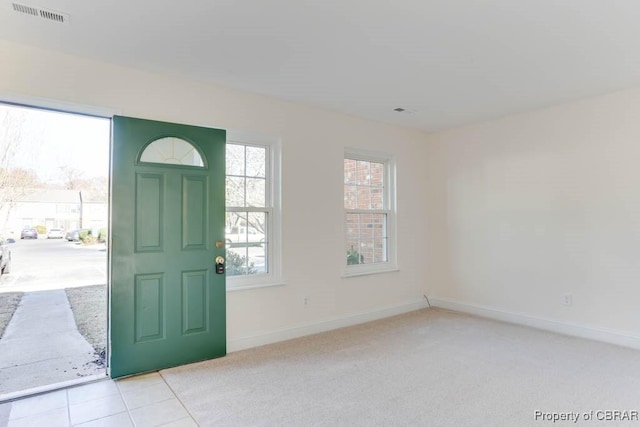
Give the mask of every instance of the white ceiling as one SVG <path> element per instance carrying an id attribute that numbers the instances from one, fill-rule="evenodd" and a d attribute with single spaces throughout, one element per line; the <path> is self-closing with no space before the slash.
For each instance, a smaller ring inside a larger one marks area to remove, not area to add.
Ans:
<path id="1" fill-rule="evenodd" d="M 186 1 L 166 0 L 142 1 L 19 0 L 15 2 L 70 14 L 69 24 L 61 24 L 14 12 L 10 1 L 0 0 L 0 39 L 49 48 L 125 65 L 206 81 L 364 117 L 432 131 L 497 117 L 640 85 L 640 3 L 636 0 L 197 0 Z M 391 110 L 401 106 L 412 112 L 396 113 Z"/>

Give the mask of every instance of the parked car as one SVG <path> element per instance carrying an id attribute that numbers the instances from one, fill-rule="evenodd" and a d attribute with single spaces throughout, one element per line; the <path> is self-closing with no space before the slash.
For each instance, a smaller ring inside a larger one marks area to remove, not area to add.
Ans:
<path id="1" fill-rule="evenodd" d="M 6 239 L 0 235 L 0 275 L 10 273 L 11 267 L 11 251 L 9 247 L 9 243 L 13 243 L 15 241 L 12 239 Z"/>
<path id="2" fill-rule="evenodd" d="M 80 241 L 80 233 L 84 231 L 91 231 L 88 229 L 77 229 L 67 232 L 65 236 L 66 240 L 71 241 Z"/>
<path id="3" fill-rule="evenodd" d="M 67 232 L 65 236 L 66 240 L 71 241 L 79 241 L 79 235 L 80 229 L 74 229 L 76 230 L 71 230 L 68 232 Z"/>
<path id="4" fill-rule="evenodd" d="M 21 239 L 37 239 L 38 237 L 38 233 L 36 229 L 31 227 L 27 227 L 22 230 L 21 235 Z"/>
<path id="5" fill-rule="evenodd" d="M 243 247 L 247 246 L 252 247 L 262 247 L 265 241 L 265 235 L 259 231 L 251 227 L 247 229 L 242 226 L 238 227 L 234 227 L 230 230 L 225 230 L 226 247 Z"/>
<path id="6" fill-rule="evenodd" d="M 52 228 L 48 230 L 47 234 L 47 238 L 50 239 L 56 239 L 60 238 L 61 239 L 64 237 L 63 230 L 59 228 Z"/>

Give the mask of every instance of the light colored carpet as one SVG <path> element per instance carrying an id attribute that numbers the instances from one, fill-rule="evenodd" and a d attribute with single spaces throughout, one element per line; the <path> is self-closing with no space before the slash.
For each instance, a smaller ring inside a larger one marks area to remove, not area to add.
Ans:
<path id="1" fill-rule="evenodd" d="M 583 412 L 593 410 L 640 410 L 640 351 L 555 334 L 438 309 L 426 309 L 391 318 L 230 354 L 224 358 L 163 370 L 161 374 L 199 424 L 203 426 L 499 426 L 552 425 L 535 419 L 535 411 L 554 412 Z M 582 420 L 578 424 L 591 424 Z"/>

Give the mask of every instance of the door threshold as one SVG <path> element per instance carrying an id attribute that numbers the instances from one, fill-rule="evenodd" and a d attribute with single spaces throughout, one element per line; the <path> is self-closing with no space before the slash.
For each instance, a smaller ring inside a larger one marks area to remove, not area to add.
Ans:
<path id="1" fill-rule="evenodd" d="M 91 375 L 76 379 L 43 386 L 36 387 L 24 390 L 4 394 L 0 395 L 0 404 L 23 398 L 28 397 L 73 387 L 79 385 L 108 379 L 110 377 L 105 373 L 102 374 Z"/>

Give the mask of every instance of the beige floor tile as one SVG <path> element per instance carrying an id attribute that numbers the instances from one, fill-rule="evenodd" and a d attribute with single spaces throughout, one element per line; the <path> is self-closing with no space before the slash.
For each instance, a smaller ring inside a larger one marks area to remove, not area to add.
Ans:
<path id="1" fill-rule="evenodd" d="M 18 400 L 11 403 L 11 411 L 9 419 L 11 420 L 34 415 L 41 413 L 48 412 L 55 409 L 67 407 L 67 397 L 66 390 L 61 390 L 40 395 Z"/>
<path id="2" fill-rule="evenodd" d="M 80 424 L 76 425 L 79 427 L 132 427 L 134 426 L 132 422 L 128 413 L 124 411 L 124 413 L 117 414 Z"/>
<path id="3" fill-rule="evenodd" d="M 62 408 L 59 408 L 29 416 L 8 421 L 7 427 L 40 427 L 44 426 L 51 427 L 66 427 L 70 426 L 67 407 L 66 406 Z"/>
<path id="4" fill-rule="evenodd" d="M 19 400 L 1 405 L 3 419 L 0 425 L 10 427 L 22 427 L 39 426 L 56 427 L 60 426 L 111 427 L 139 427 L 152 426 L 187 427 L 198 426 L 158 373 L 152 373 L 117 381 L 109 380 L 96 382 Z"/>
<path id="5" fill-rule="evenodd" d="M 122 392 L 122 396 L 128 409 L 130 410 L 149 405 L 159 402 L 175 398 L 176 397 L 166 383 L 162 382 L 162 383 L 155 384 L 144 388 L 127 391 Z"/>
<path id="6" fill-rule="evenodd" d="M 144 427 L 157 426 L 190 417 L 188 413 L 177 399 L 172 399 L 135 409 L 130 412 L 136 427 Z"/>
<path id="7" fill-rule="evenodd" d="M 111 395 L 118 394 L 118 389 L 114 381 L 110 380 L 105 380 L 68 389 L 68 394 L 69 404 L 72 405 Z"/>
<path id="8" fill-rule="evenodd" d="M 69 410 L 72 424 L 79 424 L 90 421 L 127 411 L 122 399 L 121 396 L 118 394 L 100 398 L 77 404 L 70 405 Z"/>
<path id="9" fill-rule="evenodd" d="M 198 427 L 198 425 L 193 419 L 189 417 L 190 418 L 185 418 L 175 421 L 171 422 L 167 424 L 162 424 L 162 427 Z"/>
<path id="10" fill-rule="evenodd" d="M 134 390 L 138 390 L 142 388 L 148 387 L 152 385 L 156 385 L 161 383 L 164 384 L 164 381 L 160 375 L 156 372 L 153 373 L 145 374 L 127 378 L 121 380 L 117 380 L 116 383 L 118 387 L 121 392 L 126 392 Z"/>

